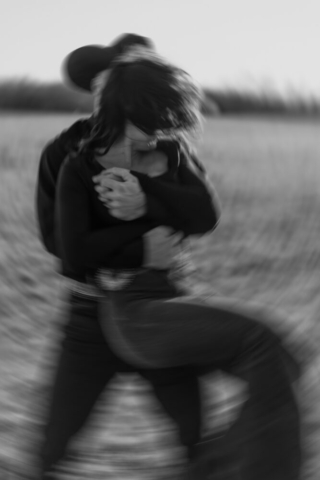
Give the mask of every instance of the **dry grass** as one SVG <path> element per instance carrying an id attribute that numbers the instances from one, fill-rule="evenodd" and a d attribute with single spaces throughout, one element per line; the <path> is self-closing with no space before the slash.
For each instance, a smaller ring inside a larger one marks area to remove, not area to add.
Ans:
<path id="1" fill-rule="evenodd" d="M 315 123 L 287 122 L 274 119 L 213 119 L 207 123 L 199 152 L 216 186 L 223 208 L 223 217 L 216 233 L 194 242 L 194 254 L 199 270 L 199 281 L 204 281 L 223 294 L 235 296 L 243 300 L 261 302 L 281 310 L 290 329 L 290 337 L 295 345 L 300 344 L 306 368 L 298 390 L 304 415 L 304 439 L 306 450 L 305 480 L 317 480 L 320 463 L 320 390 L 318 386 L 320 367 L 319 345 L 320 329 L 319 317 L 320 305 L 320 219 L 320 145 L 318 139 L 319 125 Z M 58 325 L 63 322 L 63 293 L 54 262 L 43 249 L 37 237 L 37 228 L 34 216 L 34 190 L 40 150 L 49 139 L 77 117 L 52 115 L 8 115 L 0 118 L 1 131 L 0 154 L 0 221 L 1 239 L 0 260 L 1 328 L 0 343 L 1 352 L 0 439 L 4 440 L 0 455 L 0 472 L 10 462 L 17 464 L 17 454 L 22 462 L 26 439 L 31 445 L 35 434 L 34 402 L 42 406 L 59 335 Z M 168 478 L 178 474 L 181 451 L 176 446 L 175 435 L 168 420 L 161 415 L 158 406 L 148 392 L 148 387 L 139 381 L 120 379 L 114 383 L 107 399 L 103 399 L 86 432 L 73 450 L 81 455 L 87 450 L 88 438 L 94 437 L 81 466 L 82 478 L 126 478 L 150 478 L 154 465 L 157 478 Z M 216 412 L 225 395 L 230 396 L 239 387 L 218 377 L 215 384 Z M 212 414 L 212 422 L 217 421 L 217 415 Z"/>

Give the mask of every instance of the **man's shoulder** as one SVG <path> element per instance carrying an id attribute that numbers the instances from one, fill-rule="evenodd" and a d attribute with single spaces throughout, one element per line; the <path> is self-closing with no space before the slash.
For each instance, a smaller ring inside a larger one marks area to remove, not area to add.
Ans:
<path id="1" fill-rule="evenodd" d="M 67 142 L 69 141 L 76 140 L 80 139 L 82 137 L 90 130 L 91 126 L 91 117 L 87 117 L 89 118 L 82 118 L 73 123 L 73 124 L 66 129 L 61 132 L 62 133 L 55 138 L 62 139 Z"/>
<path id="2" fill-rule="evenodd" d="M 64 130 L 57 136 L 46 144 L 41 153 L 40 160 L 40 173 L 45 176 L 48 175 L 57 178 L 60 168 L 66 158 L 72 150 L 76 148 L 79 140 L 84 134 L 88 126 L 89 119 L 81 119 L 71 125 L 68 129 Z"/>
<path id="3" fill-rule="evenodd" d="M 65 157 L 68 152 L 75 148 L 79 140 L 83 137 L 90 127 L 90 119 L 80 119 L 49 141 L 45 146 L 42 152 L 42 156 L 47 158 L 50 162 L 50 158 L 54 157 L 61 156 Z"/>

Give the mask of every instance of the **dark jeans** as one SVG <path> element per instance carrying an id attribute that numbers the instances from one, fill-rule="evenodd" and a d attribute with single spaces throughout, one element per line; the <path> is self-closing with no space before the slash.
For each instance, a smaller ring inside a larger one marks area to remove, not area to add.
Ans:
<path id="1" fill-rule="evenodd" d="M 226 434 L 223 442 L 232 449 L 238 460 L 242 480 L 295 480 L 299 479 L 300 459 L 299 413 L 283 355 L 284 348 L 279 337 L 268 327 L 261 317 L 261 312 L 248 309 L 239 310 L 230 302 L 214 300 L 210 304 L 195 298 L 174 296 L 171 284 L 161 272 L 149 272 L 138 276 L 129 287 L 119 291 L 110 292 L 101 311 L 101 318 L 118 354 L 141 367 L 146 366 L 157 368 L 184 366 L 190 366 L 208 371 L 218 369 L 231 373 L 246 381 L 248 386 L 248 397 L 236 422 Z M 104 315 L 103 309 L 107 308 L 108 316 Z"/>
<path id="2" fill-rule="evenodd" d="M 199 441 L 201 428 L 200 403 L 198 380 L 192 368 L 183 367 L 147 370 L 134 368 L 118 358 L 111 350 L 107 344 L 98 321 L 98 302 L 72 295 L 70 301 L 69 321 L 65 327 L 65 334 L 58 363 L 46 425 L 43 444 L 41 450 L 42 472 L 50 472 L 54 467 L 65 455 L 67 446 L 71 437 L 79 431 L 88 417 L 101 393 L 106 387 L 108 383 L 117 372 L 137 372 L 151 384 L 154 393 L 165 411 L 175 423 L 178 428 L 181 443 L 191 452 L 195 444 Z"/>

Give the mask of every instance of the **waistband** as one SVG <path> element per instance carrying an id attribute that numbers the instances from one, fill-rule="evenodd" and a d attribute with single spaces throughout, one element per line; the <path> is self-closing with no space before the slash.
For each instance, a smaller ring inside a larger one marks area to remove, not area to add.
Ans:
<path id="1" fill-rule="evenodd" d="M 138 275 L 146 272 L 149 269 L 141 268 L 135 268 L 133 269 L 123 269 L 119 270 L 105 269 L 100 269 L 96 272 L 95 279 L 95 283 L 103 290 L 112 290 L 110 291 L 120 290 L 124 288 Z"/>
<path id="2" fill-rule="evenodd" d="M 120 270 L 104 269 L 99 269 L 93 278 L 87 280 L 87 282 L 82 282 L 72 279 L 66 280 L 67 287 L 71 292 L 73 294 L 84 297 L 88 297 L 92 299 L 96 299 L 103 298 L 107 291 L 111 291 L 120 290 L 124 288 L 138 275 L 147 271 L 147 269 L 141 268 L 136 269 L 124 269 Z"/>
<path id="3" fill-rule="evenodd" d="M 66 286 L 72 295 L 76 295 L 77 296 L 94 300 L 96 299 L 103 298 L 104 294 L 99 288 L 92 284 L 76 281 L 77 280 L 68 279 L 66 282 Z"/>

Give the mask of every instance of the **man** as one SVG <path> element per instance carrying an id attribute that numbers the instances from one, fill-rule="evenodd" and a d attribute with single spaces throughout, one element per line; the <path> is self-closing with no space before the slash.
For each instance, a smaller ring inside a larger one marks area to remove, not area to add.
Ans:
<path id="1" fill-rule="evenodd" d="M 50 474 L 59 461 L 64 458 L 69 441 L 82 427 L 93 408 L 100 394 L 107 386 L 110 380 L 119 372 L 137 372 L 135 368 L 126 364 L 112 352 L 102 334 L 98 321 L 97 309 L 99 298 L 78 291 L 70 293 L 69 328 L 71 324 L 80 326 L 72 341 L 65 339 L 56 374 L 42 452 L 42 466 L 43 478 L 50 478 Z M 200 438 L 201 421 L 199 385 L 195 372 L 187 368 L 172 368 L 157 370 L 139 370 L 138 373 L 150 383 L 154 393 L 165 411 L 178 427 L 180 440 L 187 449 L 187 458 L 192 459 Z M 58 256 L 54 230 L 56 184 L 60 169 L 65 159 L 90 124 L 90 118 L 78 121 L 47 145 L 43 151 L 40 160 L 37 188 L 37 212 L 42 241 L 50 254 Z M 101 52 L 100 65 L 97 61 L 88 69 L 84 70 L 80 60 L 83 50 L 91 47 L 82 47 L 71 54 L 64 65 L 68 78 L 82 88 L 90 89 L 90 79 L 100 71 L 105 70 L 115 56 L 133 43 L 149 44 L 149 40 L 135 35 L 124 35 L 110 47 L 101 48 Z M 159 252 L 159 264 L 163 254 Z M 93 355 L 92 344 L 96 344 Z"/>

